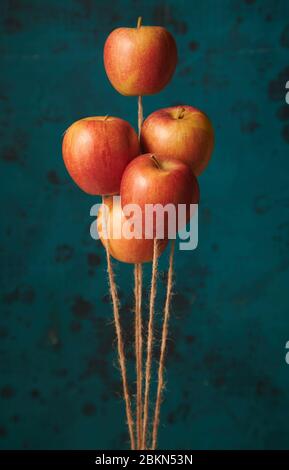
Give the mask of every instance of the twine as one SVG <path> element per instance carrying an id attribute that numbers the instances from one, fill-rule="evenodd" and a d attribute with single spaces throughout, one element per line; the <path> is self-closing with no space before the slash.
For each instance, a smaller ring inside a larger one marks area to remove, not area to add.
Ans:
<path id="1" fill-rule="evenodd" d="M 113 307 L 114 321 L 117 339 L 118 358 L 121 371 L 122 382 L 123 386 L 123 392 L 125 403 L 127 422 L 129 433 L 131 445 L 131 449 L 135 449 L 134 424 L 133 420 L 129 390 L 127 378 L 126 363 L 124 350 L 124 346 L 121 328 L 119 312 L 119 299 L 116 285 L 114 275 L 111 259 L 108 247 L 108 239 L 107 237 L 105 245 L 107 264 L 107 269 L 109 281 L 109 286 Z M 106 213 L 104 210 L 104 214 Z M 104 203 L 104 197 L 103 200 Z"/>
<path id="2" fill-rule="evenodd" d="M 176 241 L 172 240 L 169 261 L 169 266 L 167 284 L 167 288 L 165 304 L 164 311 L 164 316 L 162 332 L 161 345 L 160 358 L 158 372 L 158 382 L 154 418 L 153 424 L 152 443 L 152 450 L 156 449 L 157 439 L 160 417 L 160 410 L 162 398 L 162 394 L 164 389 L 164 368 L 166 348 L 168 332 L 168 326 L 170 314 L 170 307 L 172 294 L 173 280 L 173 262 L 174 256 L 175 242 Z"/>

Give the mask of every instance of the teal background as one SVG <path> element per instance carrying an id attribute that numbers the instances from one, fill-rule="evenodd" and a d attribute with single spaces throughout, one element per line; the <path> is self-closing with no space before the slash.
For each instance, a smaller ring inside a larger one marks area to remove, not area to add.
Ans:
<path id="1" fill-rule="evenodd" d="M 89 236 L 90 207 L 97 200 L 81 192 L 68 177 L 61 158 L 62 134 L 70 123 L 82 117 L 98 114 L 118 115 L 136 125 L 136 99 L 120 96 L 110 85 L 104 71 L 102 56 L 104 41 L 111 30 L 119 26 L 134 26 L 139 15 L 143 16 L 144 24 L 165 25 L 175 36 L 179 53 L 179 64 L 172 81 L 160 95 L 144 98 L 145 115 L 161 107 L 181 103 L 191 104 L 205 110 L 211 118 L 216 131 L 216 146 L 210 166 L 200 179 L 201 193 L 199 245 L 195 252 L 177 252 L 175 268 L 175 289 L 167 366 L 167 387 L 162 411 L 159 447 L 170 449 L 270 449 L 289 448 L 288 431 L 289 367 L 285 361 L 285 345 L 289 337 L 289 183 L 289 106 L 285 102 L 285 84 L 289 77 L 289 4 L 287 0 L 119 1 L 1 0 L 0 146 L 1 154 L 1 210 L 0 425 L 0 447 L 6 449 L 107 449 L 128 447 L 111 312 L 107 288 L 104 250 Z M 132 267 L 115 263 L 122 303 L 121 316 L 126 335 L 132 387 L 134 393 L 132 329 Z M 167 258 L 164 254 L 161 263 L 158 306 L 160 312 L 163 299 Z M 151 267 L 147 265 L 145 281 L 148 286 Z"/>

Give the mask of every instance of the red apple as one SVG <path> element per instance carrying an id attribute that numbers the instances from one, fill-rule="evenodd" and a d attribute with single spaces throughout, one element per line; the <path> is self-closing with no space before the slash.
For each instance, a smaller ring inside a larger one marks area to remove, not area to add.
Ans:
<path id="1" fill-rule="evenodd" d="M 141 131 L 141 144 L 143 151 L 153 153 L 160 159 L 164 158 L 166 159 L 171 158 L 178 159 L 189 164 L 197 177 L 206 168 L 211 156 L 214 144 L 214 133 L 213 128 L 209 119 L 202 111 L 190 106 L 177 106 L 175 107 L 170 107 L 153 112 L 144 122 Z"/>
<path id="2" fill-rule="evenodd" d="M 164 207 L 168 204 L 173 204 L 176 209 L 178 209 L 178 204 L 184 204 L 186 209 L 186 221 L 191 217 L 190 204 L 197 204 L 199 201 L 199 189 L 197 180 L 191 169 L 187 164 L 175 159 L 165 159 L 159 160 L 152 154 L 145 154 L 134 159 L 127 167 L 122 177 L 120 193 L 121 197 L 121 203 L 123 208 L 129 204 L 137 204 L 141 209 L 143 219 L 145 216 L 145 204 L 160 204 Z M 152 221 L 153 225 L 152 231 L 155 237 L 157 224 L 155 215 Z M 164 237 L 168 235 L 166 231 L 169 217 L 165 216 Z M 176 220 L 176 229 L 178 222 L 178 217 Z"/>
<path id="3" fill-rule="evenodd" d="M 138 138 L 135 131 L 128 122 L 119 118 L 108 116 L 98 116 L 85 118 L 75 122 L 69 127 L 64 136 L 62 150 L 64 162 L 71 177 L 78 186 L 84 191 L 93 195 L 104 195 L 119 193 L 121 178 L 124 170 L 128 163 L 140 153 Z"/>
<path id="4" fill-rule="evenodd" d="M 100 239 L 104 246 L 108 243 L 108 248 L 111 255 L 116 259 L 122 262 L 131 263 L 141 263 L 153 261 L 153 239 L 137 238 L 128 239 L 123 235 L 119 238 L 114 237 L 118 231 L 123 229 L 123 224 L 128 224 L 128 219 L 123 213 L 119 199 L 113 202 L 113 197 L 105 197 L 104 202 L 108 208 L 108 213 L 105 212 L 102 205 L 98 213 L 97 226 L 100 235 Z M 158 240 L 158 254 L 162 253 L 167 245 L 168 240 Z M 102 219 L 106 216 L 107 217 L 106 224 L 108 237 L 106 241 L 101 233 L 104 226 L 104 220 Z"/>
<path id="5" fill-rule="evenodd" d="M 137 28 L 119 28 L 114 30 L 107 38 L 104 48 L 104 64 L 106 72 L 111 83 L 118 92 L 124 95 L 130 96 L 143 95 L 149 95 L 157 93 L 163 89 L 171 79 L 177 64 L 177 48 L 173 37 L 165 28 L 157 26 L 142 26 L 139 20 Z"/>

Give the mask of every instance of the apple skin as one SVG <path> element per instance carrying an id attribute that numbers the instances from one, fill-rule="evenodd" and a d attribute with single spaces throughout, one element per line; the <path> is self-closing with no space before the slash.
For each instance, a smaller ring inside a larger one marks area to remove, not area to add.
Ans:
<path id="1" fill-rule="evenodd" d="M 198 182 L 189 165 L 176 159 L 165 159 L 159 160 L 152 154 L 146 154 L 137 157 L 128 165 L 122 177 L 120 193 L 122 207 L 128 204 L 139 204 L 144 218 L 146 204 L 174 204 L 176 208 L 178 204 L 186 204 L 186 220 L 190 220 L 190 204 L 198 204 L 200 195 Z M 154 216 L 154 228 L 153 232 L 155 235 L 156 229 L 156 219 Z M 165 224 L 165 238 L 167 235 Z M 167 219 L 164 223 L 167 224 Z"/>
<path id="2" fill-rule="evenodd" d="M 129 123 L 119 118 L 108 116 L 98 116 L 81 119 L 72 124 L 66 131 L 63 139 L 62 152 L 65 165 L 71 177 L 80 188 L 87 193 L 94 195 L 104 195 L 115 194 L 119 192 L 121 179 L 124 170 L 128 163 L 140 153 L 138 137 L 135 131 Z"/>
<path id="3" fill-rule="evenodd" d="M 108 239 L 106 240 L 100 236 L 100 240 L 105 247 L 107 242 L 110 255 L 119 261 L 127 263 L 138 263 L 151 262 L 153 258 L 153 240 L 144 238 L 138 239 L 134 238 L 130 239 L 123 238 L 112 238 L 113 229 L 121 220 L 121 224 L 127 221 L 121 207 L 120 201 L 113 203 L 113 197 L 108 196 L 104 198 L 104 203 L 108 206 L 109 210 L 107 225 Z M 103 218 L 106 212 L 104 212 L 101 205 L 98 213 L 97 224 L 98 230 L 101 230 L 103 222 Z M 159 255 L 164 251 L 169 241 L 165 239 L 163 240 L 158 240 L 158 253 Z"/>
<path id="4" fill-rule="evenodd" d="M 127 96 L 150 95 L 157 93 L 163 89 L 171 79 L 175 70 L 177 62 L 177 49 L 175 41 L 173 37 L 165 28 L 156 26 L 142 26 L 135 28 L 119 28 L 114 30 L 108 37 L 105 43 L 104 50 L 104 64 L 107 75 L 114 88 L 120 93 Z"/>
<path id="5" fill-rule="evenodd" d="M 142 126 L 141 133 L 141 144 L 143 152 L 147 152 L 154 153 L 159 159 L 166 158 L 171 158 L 178 159 L 190 165 L 196 176 L 200 175 L 206 167 L 211 157 L 214 145 L 214 133 L 212 125 L 208 117 L 201 111 L 196 108 L 185 105 L 165 108 L 154 112 L 146 118 Z"/>

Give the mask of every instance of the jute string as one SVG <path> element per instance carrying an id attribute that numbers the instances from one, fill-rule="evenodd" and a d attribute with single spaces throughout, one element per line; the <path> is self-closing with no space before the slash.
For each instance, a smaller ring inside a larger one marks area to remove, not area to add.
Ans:
<path id="1" fill-rule="evenodd" d="M 107 269 L 109 281 L 109 285 L 110 293 L 112 301 L 113 309 L 114 321 L 117 339 L 117 343 L 118 357 L 121 373 L 123 388 L 123 392 L 125 403 L 127 422 L 130 437 L 131 449 L 135 449 L 134 425 L 129 390 L 127 378 L 126 363 L 124 350 L 124 346 L 121 328 L 120 318 L 119 313 L 119 299 L 116 285 L 114 275 L 111 259 L 108 247 L 108 238 L 106 238 L 105 248 L 106 252 L 107 265 Z M 105 210 L 103 214 L 106 214 Z M 106 233 L 107 231 L 107 225 L 106 227 Z M 104 197 L 103 202 L 104 204 Z"/>
<path id="2" fill-rule="evenodd" d="M 137 444 L 138 450 L 143 448 L 142 422 L 143 408 L 142 398 L 143 394 L 143 350 L 142 327 L 142 264 L 135 264 L 134 268 L 135 300 L 135 344 L 136 366 L 136 422 Z M 138 135 L 140 140 L 141 127 L 143 120 L 143 114 L 142 97 L 138 96 Z"/>
<path id="3" fill-rule="evenodd" d="M 170 307 L 172 294 L 173 280 L 173 264 L 175 245 L 175 240 L 172 240 L 169 261 L 169 266 L 167 282 L 167 288 L 165 304 L 161 343 L 160 360 L 159 359 L 158 378 L 157 393 L 156 400 L 154 416 L 152 438 L 152 450 L 156 449 L 158 432 L 160 417 L 160 410 L 164 385 L 164 368 L 166 349 L 167 340 L 168 334 L 168 328 L 170 313 Z"/>
<path id="4" fill-rule="evenodd" d="M 154 317 L 155 301 L 157 290 L 157 280 L 158 258 L 158 243 L 157 239 L 154 239 L 153 252 L 152 274 L 151 281 L 151 285 L 149 307 L 148 336 L 147 334 L 147 351 L 145 373 L 145 383 L 144 400 L 143 423 L 143 444 L 145 449 L 147 446 L 147 435 L 149 419 L 149 401 L 150 395 L 151 373 L 152 364 L 153 342 L 154 336 L 153 332 L 154 326 Z"/>

